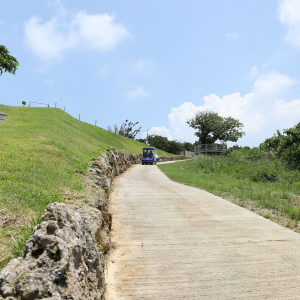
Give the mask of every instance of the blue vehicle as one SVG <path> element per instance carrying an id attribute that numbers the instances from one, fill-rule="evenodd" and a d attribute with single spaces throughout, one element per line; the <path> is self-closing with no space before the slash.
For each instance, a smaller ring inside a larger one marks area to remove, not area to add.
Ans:
<path id="1" fill-rule="evenodd" d="M 148 148 L 143 148 L 142 161 L 142 165 L 147 164 L 156 164 L 156 161 L 158 157 L 157 154 L 157 149 L 153 147 L 146 147 Z"/>

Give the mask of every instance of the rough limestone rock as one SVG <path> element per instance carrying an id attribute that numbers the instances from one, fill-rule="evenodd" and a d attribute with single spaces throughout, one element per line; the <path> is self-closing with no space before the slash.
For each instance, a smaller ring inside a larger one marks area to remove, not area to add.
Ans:
<path id="1" fill-rule="evenodd" d="M 111 248 L 110 234 L 112 223 L 112 216 L 109 210 L 108 198 L 113 178 L 124 172 L 131 164 L 141 163 L 141 155 L 135 155 L 122 153 L 113 148 L 97 158 L 93 158 L 89 168 L 89 179 L 96 188 L 98 196 L 91 201 L 87 199 L 75 199 L 67 204 L 55 203 L 48 205 L 42 218 L 42 223 L 36 227 L 31 237 L 27 240 L 23 256 L 12 260 L 0 273 L 0 299 L 15 300 L 51 299 L 56 300 L 62 299 L 77 300 L 94 300 L 103 299 L 105 288 L 103 254 Z M 185 159 L 187 157 L 160 157 L 158 161 Z"/>
<path id="2" fill-rule="evenodd" d="M 1 293 L 2 297 L 9 297 L 8 299 L 77 299 L 101 299 L 105 290 L 103 257 L 96 244 L 93 232 L 86 217 L 78 212 L 70 210 L 65 204 L 57 203 L 53 203 L 48 206 L 43 216 L 42 223 L 36 227 L 32 236 L 27 240 L 25 248 L 24 256 L 17 259 L 12 260 L 1 273 L 0 278 Z"/>

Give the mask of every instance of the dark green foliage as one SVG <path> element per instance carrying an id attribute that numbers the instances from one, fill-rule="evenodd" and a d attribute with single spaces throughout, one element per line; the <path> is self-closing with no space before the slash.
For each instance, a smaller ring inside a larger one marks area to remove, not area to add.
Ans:
<path id="1" fill-rule="evenodd" d="M 149 136 L 148 137 L 148 144 L 154 147 L 158 148 L 167 152 L 175 154 L 179 154 L 180 151 L 187 150 L 189 150 L 184 147 L 187 146 L 190 150 L 191 148 L 193 149 L 188 151 L 194 151 L 194 146 L 190 143 L 182 143 L 178 141 L 174 140 L 169 140 L 167 139 L 169 138 L 156 135 L 151 135 Z"/>
<path id="2" fill-rule="evenodd" d="M 163 137 L 158 135 L 149 135 L 148 138 L 148 144 L 154 147 L 161 149 L 167 152 L 168 146 L 169 141 L 167 137 Z"/>
<path id="3" fill-rule="evenodd" d="M 231 152 L 236 150 L 245 149 L 249 150 L 251 148 L 247 146 L 242 147 L 242 146 L 235 145 L 231 147 L 230 146 L 227 150 L 227 153 L 231 153 Z"/>
<path id="4" fill-rule="evenodd" d="M 199 139 L 199 144 L 212 144 L 218 140 L 223 142 L 230 141 L 235 142 L 246 133 L 241 131 L 243 124 L 238 120 L 231 117 L 224 118 L 220 116 L 216 113 L 208 111 L 204 111 L 202 112 L 198 112 L 195 117 L 188 121 L 187 122 L 188 125 L 196 130 L 195 134 Z"/>
<path id="5" fill-rule="evenodd" d="M 10 55 L 9 51 L 8 50 L 5 46 L 1 45 L 0 46 L 0 75 L 4 74 L 2 73 L 4 72 L 8 72 L 15 75 L 17 69 L 19 65 L 19 63 L 17 59 Z"/>
<path id="6" fill-rule="evenodd" d="M 135 139 L 138 141 L 142 143 L 146 143 L 147 141 L 147 139 L 139 138 L 141 139 Z"/>
<path id="7" fill-rule="evenodd" d="M 277 129 L 277 134 L 274 134 L 273 137 L 266 139 L 261 145 L 260 143 L 260 148 L 263 150 L 273 151 L 277 151 L 277 149 L 282 138 L 283 137 L 280 131 L 278 130 Z"/>
<path id="8" fill-rule="evenodd" d="M 188 151 L 194 152 L 194 150 L 195 146 L 191 143 L 187 142 L 184 142 L 183 145 L 184 149 Z"/>
<path id="9" fill-rule="evenodd" d="M 293 168 L 300 168 L 300 121 L 298 124 L 291 128 L 284 130 L 282 135 L 278 129 L 276 134 L 271 138 L 266 139 L 264 143 L 260 144 L 260 149 L 263 151 L 267 151 L 274 154 L 285 161 Z"/>
<path id="10" fill-rule="evenodd" d="M 184 147 L 182 143 L 175 140 L 172 140 L 168 142 L 168 150 L 167 152 L 175 154 L 179 154 L 179 152 L 184 150 Z"/>

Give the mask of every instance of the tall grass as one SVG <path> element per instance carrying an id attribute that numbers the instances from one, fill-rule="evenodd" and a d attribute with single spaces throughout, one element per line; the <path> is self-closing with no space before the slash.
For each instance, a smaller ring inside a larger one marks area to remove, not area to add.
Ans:
<path id="1" fill-rule="evenodd" d="M 256 149 L 234 151 L 226 156 L 201 156 L 194 160 L 174 164 L 160 165 L 159 168 L 166 173 L 169 178 L 182 183 L 203 189 L 217 195 L 231 200 L 240 205 L 251 209 L 260 213 L 266 217 L 276 220 L 280 223 L 292 227 L 296 230 L 300 230 L 297 226 L 300 216 L 300 174 L 299 170 L 290 170 L 284 162 Z"/>

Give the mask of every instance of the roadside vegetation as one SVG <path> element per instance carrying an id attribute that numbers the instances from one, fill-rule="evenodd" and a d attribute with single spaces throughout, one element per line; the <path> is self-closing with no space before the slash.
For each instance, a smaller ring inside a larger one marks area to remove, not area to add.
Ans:
<path id="1" fill-rule="evenodd" d="M 15 75 L 19 64 L 18 60 L 14 57 L 10 55 L 10 53 L 7 48 L 3 45 L 0 45 L 0 76 L 5 72 L 11 73 L 11 74 Z"/>
<path id="2" fill-rule="evenodd" d="M 300 232 L 300 134 L 300 123 L 294 127 L 286 130 L 283 134 L 279 133 L 268 139 L 258 147 L 251 149 L 247 147 L 241 148 L 235 147 L 225 156 L 221 155 L 217 156 L 209 156 L 201 155 L 197 159 L 173 164 L 159 165 L 159 168 L 172 180 L 203 189 L 229 200 L 239 205 L 254 211 L 271 220 Z"/>
<path id="3" fill-rule="evenodd" d="M 157 135 L 148 135 L 146 139 L 139 139 L 140 142 L 146 143 L 152 146 L 165 151 L 169 153 L 175 154 L 179 154 L 180 152 L 185 150 L 194 152 L 194 145 L 188 142 L 184 142 L 182 143 L 176 140 L 170 140 L 166 137 L 161 136 Z"/>
<path id="4" fill-rule="evenodd" d="M 39 222 L 39 218 L 47 205 L 52 202 L 63 202 L 67 194 L 84 190 L 81 180 L 81 175 L 87 173 L 88 165 L 92 158 L 97 156 L 109 149 L 114 147 L 121 151 L 139 154 L 145 145 L 132 139 L 126 138 L 92 125 L 78 121 L 60 109 L 24 107 L 9 107 L 0 105 L 0 110 L 6 114 L 6 120 L 0 126 L 0 252 L 0 269 L 11 257 L 21 254 L 26 237 L 30 235 L 34 226 Z M 158 151 L 159 155 L 169 155 L 167 152 Z"/>

